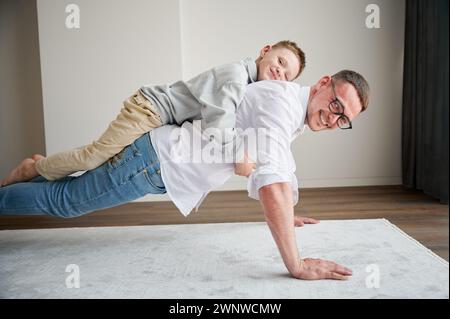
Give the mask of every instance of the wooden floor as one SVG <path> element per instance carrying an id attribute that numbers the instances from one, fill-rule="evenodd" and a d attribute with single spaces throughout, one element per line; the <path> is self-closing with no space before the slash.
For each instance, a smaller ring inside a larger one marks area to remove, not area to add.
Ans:
<path id="1" fill-rule="evenodd" d="M 333 219 L 353 219 L 386 218 L 414 238 L 448 261 L 449 253 L 449 212 L 448 205 L 443 205 L 437 200 L 418 191 L 407 189 L 401 186 L 374 186 L 369 187 L 359 187 L 302 189 L 300 193 L 300 201 L 295 210 L 296 215 L 312 217 L 322 220 Z M 166 224 L 238 222 L 264 221 L 259 202 L 248 198 L 246 191 L 212 192 L 202 205 L 198 212 L 193 212 L 186 218 L 179 213 L 171 202 L 159 202 L 131 203 L 72 219 L 61 219 L 44 216 L 0 216 L 0 230 L 11 229 L 51 228 L 74 227 L 119 226 Z"/>

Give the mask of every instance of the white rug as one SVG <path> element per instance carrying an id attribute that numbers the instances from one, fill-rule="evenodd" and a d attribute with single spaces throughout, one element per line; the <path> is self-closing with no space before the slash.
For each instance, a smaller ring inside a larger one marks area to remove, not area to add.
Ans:
<path id="1" fill-rule="evenodd" d="M 296 229 L 301 256 L 330 259 L 352 268 L 355 275 L 348 281 L 303 281 L 294 279 L 288 275 L 266 223 L 237 223 L 119 227 L 0 231 L 0 298 L 7 298 L 449 298 L 449 267 L 447 262 L 436 255 L 384 219 L 372 220 L 323 221 L 319 224 Z"/>

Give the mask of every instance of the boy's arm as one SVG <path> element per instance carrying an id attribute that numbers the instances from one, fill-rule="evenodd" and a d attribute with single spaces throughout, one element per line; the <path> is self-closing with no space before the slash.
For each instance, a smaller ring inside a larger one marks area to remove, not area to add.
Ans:
<path id="1" fill-rule="evenodd" d="M 201 111 L 202 117 L 202 130 L 209 136 L 213 136 L 217 143 L 224 145 L 234 142 L 235 137 L 236 115 L 236 111 L 244 96 L 246 85 L 239 83 L 230 82 L 222 85 L 214 92 L 215 96 L 209 99 L 206 97 L 203 98 L 203 106 Z"/>
<path id="2" fill-rule="evenodd" d="M 232 63 L 212 69 L 201 74 L 186 82 L 187 87 L 191 93 L 201 105 L 201 115 L 202 129 L 205 135 L 210 139 L 210 137 L 220 145 L 229 146 L 235 141 L 236 109 L 244 98 L 245 92 L 249 77 L 246 68 L 242 62 L 237 63 Z"/>

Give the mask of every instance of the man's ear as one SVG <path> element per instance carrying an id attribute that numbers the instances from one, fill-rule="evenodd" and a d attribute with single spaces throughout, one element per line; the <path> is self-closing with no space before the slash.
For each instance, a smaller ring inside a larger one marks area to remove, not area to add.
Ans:
<path id="1" fill-rule="evenodd" d="M 272 49 L 272 46 L 271 45 L 267 45 L 263 47 L 260 52 L 260 56 L 261 58 L 268 52 Z"/>
<path id="2" fill-rule="evenodd" d="M 326 86 L 330 83 L 331 79 L 331 76 L 324 76 L 312 87 L 311 96 L 315 96 L 315 95 L 319 90 L 322 87 Z"/>
<path id="3" fill-rule="evenodd" d="M 331 81 L 331 76 L 327 75 L 328 76 L 324 76 L 316 83 L 318 84 L 316 84 L 318 88 L 322 87 L 323 86 L 327 86 Z"/>
<path id="4" fill-rule="evenodd" d="M 313 96 L 315 96 L 318 90 L 319 92 L 320 88 L 328 85 L 328 82 L 329 84 L 331 80 L 331 76 L 327 75 L 322 77 L 321 77 L 319 81 L 312 87 L 310 95 Z"/>

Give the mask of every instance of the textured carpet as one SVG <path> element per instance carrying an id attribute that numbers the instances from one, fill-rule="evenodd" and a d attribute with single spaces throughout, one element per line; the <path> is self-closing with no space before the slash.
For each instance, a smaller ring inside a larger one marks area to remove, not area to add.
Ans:
<path id="1" fill-rule="evenodd" d="M 303 281 L 294 279 L 288 275 L 266 223 L 237 223 L 87 228 L 0 231 L 0 298 L 7 298 L 449 298 L 449 267 L 447 262 L 439 257 L 384 219 L 368 220 L 323 221 L 319 224 L 295 229 L 301 256 L 330 259 L 352 268 L 354 273 L 352 279 L 345 281 Z"/>

